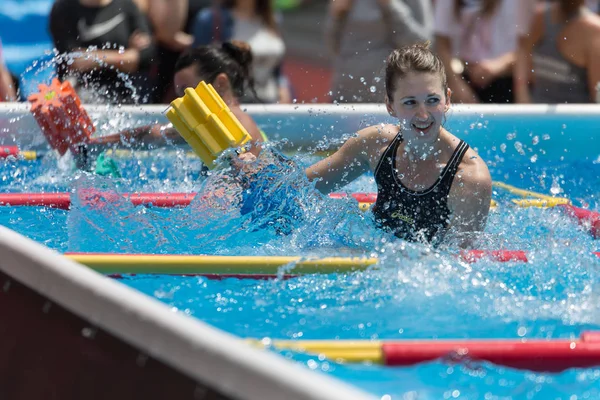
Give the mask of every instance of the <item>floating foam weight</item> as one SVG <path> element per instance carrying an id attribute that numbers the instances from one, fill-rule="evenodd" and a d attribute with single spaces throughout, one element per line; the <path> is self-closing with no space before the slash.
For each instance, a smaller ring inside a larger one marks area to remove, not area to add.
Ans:
<path id="1" fill-rule="evenodd" d="M 571 202 L 565 198 L 560 198 L 539 193 L 531 191 L 521 189 L 503 182 L 494 181 L 492 184 L 494 186 L 505 190 L 512 194 L 525 198 L 531 198 L 535 199 L 546 200 L 549 202 L 563 201 L 559 204 L 568 204 Z M 534 202 L 530 204 L 535 204 Z M 560 203 L 556 203 L 557 205 Z"/>
<path id="2" fill-rule="evenodd" d="M 559 205 L 570 204 L 569 200 L 565 198 L 546 198 L 544 199 L 513 199 L 512 202 L 520 207 L 525 208 L 532 207 L 545 208 L 549 208 L 554 207 Z"/>
<path id="3" fill-rule="evenodd" d="M 350 363 L 355 363 L 370 362 L 384 365 L 385 361 L 382 345 L 385 342 L 379 341 L 356 340 L 270 340 L 244 339 L 246 342 L 255 347 L 271 347 L 280 350 L 287 350 L 322 355 L 331 360 Z"/>
<path id="4" fill-rule="evenodd" d="M 62 156 L 69 150 L 74 154 L 79 153 L 79 145 L 87 143 L 95 130 L 93 123 L 83 107 L 77 94 L 68 81 L 62 83 L 55 77 L 49 86 L 44 84 L 38 86 L 39 92 L 29 95 L 28 100 L 31 105 L 29 109 L 50 146 Z"/>
<path id="5" fill-rule="evenodd" d="M 571 368 L 587 368 L 600 366 L 600 332 L 584 332 L 579 339 L 489 339 L 443 340 L 429 339 L 372 341 L 350 340 L 269 340 L 246 339 L 251 345 L 259 347 L 271 347 L 280 350 L 284 349 L 321 355 L 331 360 L 346 362 L 370 362 L 393 366 L 407 366 L 439 360 L 452 364 L 473 361 L 486 361 L 497 365 L 538 372 L 561 372 Z"/>
<path id="6" fill-rule="evenodd" d="M 287 272 L 297 275 L 319 273 L 336 273 L 363 270 L 376 264 L 378 260 L 374 258 L 354 257 L 329 257 L 318 259 L 309 259 L 297 256 L 229 256 L 195 255 L 102 254 L 67 253 L 65 256 L 98 272 L 105 274 L 241 274 L 276 275 L 281 267 L 290 266 Z"/>
<path id="7" fill-rule="evenodd" d="M 378 263 L 376 258 L 353 257 L 329 257 L 321 259 L 309 260 L 296 256 L 228 256 L 194 255 L 146 254 L 81 253 L 65 253 L 64 255 L 98 272 L 109 275 L 138 274 L 156 274 L 192 276 L 199 275 L 215 279 L 233 278 L 244 279 L 287 279 L 307 274 L 328 273 L 340 273 L 363 270 Z M 518 250 L 514 251 L 506 250 L 491 251 L 487 250 L 470 250 L 462 252 L 459 256 L 466 262 L 474 262 L 487 257 L 499 262 L 519 261 L 527 263 L 527 256 L 525 252 Z M 289 268 L 286 274 L 281 275 L 279 269 L 284 266 L 293 264 L 293 268 Z M 593 254 L 600 258 L 600 251 Z"/>
<path id="8" fill-rule="evenodd" d="M 185 89 L 183 97 L 178 98 L 171 102 L 171 106 L 166 115 L 180 135 L 184 138 L 209 169 L 215 168 L 215 159 L 224 151 L 230 148 L 241 147 L 252 139 L 249 134 L 211 85 L 202 81 L 195 89 L 189 88 Z"/>

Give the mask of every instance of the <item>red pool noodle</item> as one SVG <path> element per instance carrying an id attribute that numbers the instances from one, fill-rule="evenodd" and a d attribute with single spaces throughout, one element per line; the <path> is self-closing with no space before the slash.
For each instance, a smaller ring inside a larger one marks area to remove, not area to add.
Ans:
<path id="1" fill-rule="evenodd" d="M 477 261 L 483 258 L 488 258 L 495 261 L 504 262 L 517 261 L 524 262 L 528 262 L 528 260 L 526 252 L 521 250 L 464 250 L 460 252 L 460 256 L 463 261 L 472 263 Z"/>
<path id="2" fill-rule="evenodd" d="M 68 210 L 71 202 L 69 193 L 5 193 L 0 195 L 0 205 L 5 206 L 41 206 Z"/>
<path id="3" fill-rule="evenodd" d="M 589 224 L 590 228 L 589 233 L 595 238 L 600 238 L 600 213 L 584 209 L 570 205 L 560 205 L 567 213 L 578 220 L 580 224 Z"/>
<path id="4" fill-rule="evenodd" d="M 101 192 L 94 189 L 84 189 L 76 194 L 85 202 L 118 200 L 119 195 L 130 200 L 134 206 L 151 204 L 156 207 L 181 207 L 188 206 L 196 195 L 194 192 L 186 193 L 124 193 L 118 194 L 114 192 Z M 64 209 L 69 209 L 70 205 L 70 193 L 10 193 L 0 194 L 0 205 L 23 206 L 43 206 Z M 375 194 L 365 193 L 356 193 L 352 195 L 360 202 L 372 202 Z M 347 196 L 342 193 L 332 193 L 329 197 L 336 198 L 341 198 Z"/>
<path id="5" fill-rule="evenodd" d="M 4 158 L 13 157 L 18 157 L 19 153 L 19 148 L 16 146 L 1 146 L 0 149 L 0 159 Z"/>
<path id="6" fill-rule="evenodd" d="M 570 368 L 588 368 L 600 365 L 600 332 L 587 332 L 582 335 L 580 340 L 504 340 L 423 340 L 390 342 L 382 344 L 385 365 L 394 366 L 407 366 L 438 359 L 444 359 L 456 362 L 473 360 L 486 361 L 503 366 L 540 372 L 560 372 Z"/>

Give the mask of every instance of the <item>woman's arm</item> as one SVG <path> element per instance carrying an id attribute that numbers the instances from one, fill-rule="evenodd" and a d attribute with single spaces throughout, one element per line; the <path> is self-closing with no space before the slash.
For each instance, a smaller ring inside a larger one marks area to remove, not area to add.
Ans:
<path id="1" fill-rule="evenodd" d="M 325 39 L 330 51 L 334 54 L 338 54 L 341 40 L 348 15 L 353 5 L 354 0 L 331 0 L 329 8 L 329 16 L 325 33 Z"/>
<path id="2" fill-rule="evenodd" d="M 174 128 L 168 125 L 155 124 L 138 127 L 121 131 L 117 133 L 94 138 L 91 140 L 90 144 L 97 148 L 122 147 L 130 149 L 147 149 L 161 147 L 165 147 L 169 145 L 186 143 Z"/>
<path id="3" fill-rule="evenodd" d="M 468 247 L 479 235 L 485 228 L 491 202 L 492 188 L 492 181 L 487 167 L 481 159 L 474 159 L 477 161 L 471 164 L 467 167 L 460 170 L 456 175 L 451 190 L 448 204 L 451 211 L 451 217 L 449 234 L 459 240 L 460 247 Z M 472 149 L 464 156 L 471 159 Z"/>
<path id="4" fill-rule="evenodd" d="M 454 72 L 452 66 L 452 43 L 450 37 L 437 35 L 436 38 L 436 47 L 438 55 L 444 65 L 447 76 L 448 85 L 452 91 L 452 99 L 454 103 L 478 103 L 479 99 L 473 90 L 465 81 L 462 77 Z"/>
<path id="5" fill-rule="evenodd" d="M 247 131 L 251 137 L 252 145 L 248 153 L 252 153 L 254 156 L 258 156 L 262 148 L 261 144 L 264 140 L 259 128 L 253 118 L 239 107 L 232 107 L 231 110 L 235 117 L 239 120 L 242 125 Z"/>
<path id="6" fill-rule="evenodd" d="M 175 51 L 181 51 L 192 45 L 194 39 L 192 36 L 184 32 L 188 9 L 189 0 L 149 0 L 149 17 L 154 28 L 154 34 L 158 42 Z"/>
<path id="7" fill-rule="evenodd" d="M 506 76 L 510 76 L 514 68 L 516 56 L 516 52 L 510 52 L 495 58 L 480 61 L 469 66 L 469 75 L 472 84 L 480 88 L 484 88 L 497 79 Z"/>
<path id="8" fill-rule="evenodd" d="M 533 71 L 532 57 L 532 53 L 536 43 L 541 39 L 544 33 L 544 27 L 543 20 L 546 9 L 545 3 L 543 7 L 537 7 L 531 22 L 528 33 L 519 37 L 516 59 L 513 74 L 514 90 L 516 103 L 531 103 L 531 99 L 529 87 L 534 75 Z"/>
<path id="9" fill-rule="evenodd" d="M 328 193 L 351 182 L 358 177 L 369 170 L 374 158 L 378 156 L 375 146 L 377 141 L 382 140 L 381 127 L 376 126 L 372 126 L 359 131 L 357 135 L 347 140 L 341 148 L 333 154 L 309 167 L 305 171 L 306 175 L 309 180 L 317 180 L 315 187 L 320 191 L 324 193 Z"/>

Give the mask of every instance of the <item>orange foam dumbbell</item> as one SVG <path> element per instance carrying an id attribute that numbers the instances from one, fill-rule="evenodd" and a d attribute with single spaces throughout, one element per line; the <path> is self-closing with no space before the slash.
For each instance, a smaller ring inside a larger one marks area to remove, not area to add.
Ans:
<path id="1" fill-rule="evenodd" d="M 31 105 L 30 111 L 38 124 L 50 146 L 62 156 L 69 150 L 74 154 L 79 153 L 79 146 L 89 142 L 91 135 L 95 132 L 95 128 L 89 116 L 83 107 L 77 94 L 69 82 L 61 82 L 55 78 L 49 86 L 44 84 L 38 86 L 39 92 L 29 96 L 28 100 Z"/>

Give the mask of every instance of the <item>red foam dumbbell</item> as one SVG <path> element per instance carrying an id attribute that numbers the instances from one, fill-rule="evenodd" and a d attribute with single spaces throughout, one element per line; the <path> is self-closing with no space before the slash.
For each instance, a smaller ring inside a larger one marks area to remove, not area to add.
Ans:
<path id="1" fill-rule="evenodd" d="M 88 143 L 95 128 L 89 116 L 83 107 L 77 93 L 68 81 L 62 82 L 55 78 L 50 85 L 41 84 L 38 86 L 39 92 L 29 96 L 28 100 L 31 105 L 30 111 L 38 124 L 50 146 L 62 156 L 69 150 L 76 155 L 79 151 L 80 145 Z"/>

